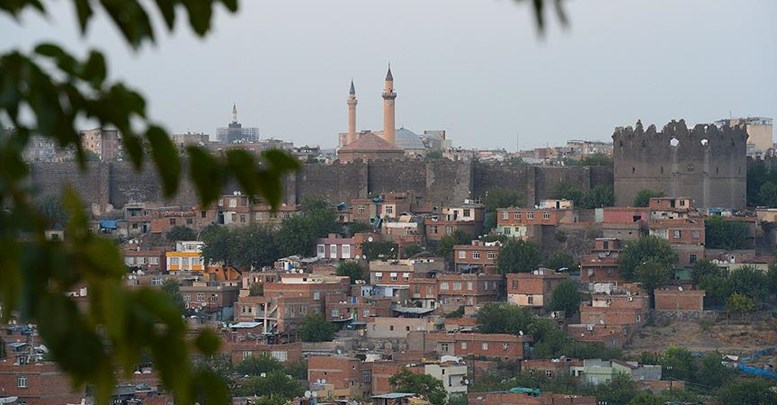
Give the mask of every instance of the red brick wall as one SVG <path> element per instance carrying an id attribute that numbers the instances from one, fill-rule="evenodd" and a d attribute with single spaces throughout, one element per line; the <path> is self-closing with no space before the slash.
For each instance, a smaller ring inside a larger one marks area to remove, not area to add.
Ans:
<path id="1" fill-rule="evenodd" d="M 703 311 L 703 298 L 706 293 L 702 290 L 685 290 L 681 291 L 677 289 L 657 289 L 655 292 L 655 309 L 661 311 Z"/>
<path id="2" fill-rule="evenodd" d="M 6 359 L 0 363 L 0 386 L 3 390 L 0 396 L 17 396 L 21 399 L 25 400 L 28 405 L 61 405 L 67 403 L 79 403 L 84 396 L 84 389 L 75 392 L 71 391 L 70 382 L 52 363 L 44 363 L 21 365 L 14 365 L 11 360 Z M 26 377 L 26 388 L 18 387 L 18 380 L 21 376 Z"/>

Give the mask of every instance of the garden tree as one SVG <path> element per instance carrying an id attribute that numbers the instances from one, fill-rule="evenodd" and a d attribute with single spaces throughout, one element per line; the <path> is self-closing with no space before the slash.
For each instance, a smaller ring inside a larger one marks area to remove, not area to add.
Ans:
<path id="1" fill-rule="evenodd" d="M 165 239 L 169 241 L 193 241 L 196 239 L 197 235 L 194 230 L 188 227 L 184 226 L 175 226 L 167 231 L 165 234 Z"/>
<path id="2" fill-rule="evenodd" d="M 401 371 L 393 375 L 389 378 L 389 382 L 395 392 L 416 393 L 425 397 L 434 405 L 442 405 L 446 403 L 447 393 L 442 381 L 430 375 L 415 373 L 404 367 Z"/>
<path id="3" fill-rule="evenodd" d="M 335 335 L 335 327 L 330 323 L 326 319 L 323 315 L 314 313 L 306 316 L 303 321 L 299 331 L 300 337 L 304 342 L 317 342 L 332 341 Z"/>
<path id="4" fill-rule="evenodd" d="M 441 150 L 433 150 L 431 151 L 430 151 L 426 154 L 426 158 L 432 160 L 438 160 L 443 158 L 443 151 Z"/>
<path id="5" fill-rule="evenodd" d="M 464 305 L 460 306 L 455 310 L 445 315 L 445 318 L 460 318 L 464 316 L 465 310 Z"/>
<path id="6" fill-rule="evenodd" d="M 521 240 L 511 240 L 503 246 L 497 258 L 497 267 L 500 273 L 504 274 L 513 273 L 528 273 L 537 269 L 541 261 L 541 255 L 536 245 L 532 242 Z"/>
<path id="7" fill-rule="evenodd" d="M 768 294 L 768 281 L 766 273 L 752 266 L 746 265 L 730 272 L 727 281 L 728 291 L 731 293 L 738 293 L 746 295 L 758 301 L 764 300 Z"/>
<path id="8" fill-rule="evenodd" d="M 777 404 L 777 392 L 774 388 L 774 384 L 770 381 L 762 378 L 754 378 L 752 379 L 736 379 L 730 380 L 722 388 L 715 392 L 715 398 L 724 405 L 739 405 L 743 404 L 754 405 L 770 405 Z"/>
<path id="9" fill-rule="evenodd" d="M 262 282 L 256 282 L 252 284 L 251 284 L 249 288 L 249 296 L 263 296 L 264 287 L 264 283 Z"/>
<path id="10" fill-rule="evenodd" d="M 7 358 L 7 351 L 5 341 L 0 336 L 0 359 L 4 359 Z"/>
<path id="11" fill-rule="evenodd" d="M 493 229 L 497 227 L 497 213 L 495 212 L 486 212 L 484 218 L 484 233 L 486 234 L 490 234 L 490 233 Z"/>
<path id="12" fill-rule="evenodd" d="M 663 398 L 656 396 L 652 392 L 647 390 L 643 390 L 638 392 L 626 405 L 664 405 L 664 401 Z"/>
<path id="13" fill-rule="evenodd" d="M 636 240 L 627 243 L 620 255 L 619 260 L 619 264 L 621 276 L 630 281 L 634 281 L 637 277 L 636 272 L 637 268 L 642 264 L 650 260 L 663 266 L 670 267 L 674 264 L 677 258 L 677 254 L 666 240 L 653 236 L 643 236 Z"/>
<path id="14" fill-rule="evenodd" d="M 592 208 L 609 207 L 614 205 L 614 193 L 611 187 L 604 186 L 596 186 L 583 194 L 582 200 L 580 204 L 580 208 Z"/>
<path id="15" fill-rule="evenodd" d="M 720 275 L 706 275 L 701 277 L 697 285 L 698 288 L 705 291 L 704 304 L 705 308 L 719 307 L 724 304 L 725 300 L 728 296 L 729 287 L 725 278 Z"/>
<path id="16" fill-rule="evenodd" d="M 720 387 L 731 379 L 737 372 L 732 369 L 722 364 L 722 355 L 717 352 L 706 352 L 701 359 L 697 376 L 697 382 L 711 387 Z"/>
<path id="17" fill-rule="evenodd" d="M 695 262 L 691 271 L 691 279 L 694 284 L 698 284 L 702 278 L 712 276 L 717 276 L 722 277 L 722 271 L 720 267 L 715 264 L 710 260 L 706 258 L 703 258 Z"/>
<path id="18" fill-rule="evenodd" d="M 364 272 L 359 262 L 355 261 L 348 261 L 346 262 L 342 262 L 337 266 L 336 271 L 336 275 L 341 276 L 348 276 L 350 279 L 350 283 L 353 284 L 358 280 L 365 280 Z"/>
<path id="19" fill-rule="evenodd" d="M 756 307 L 754 299 L 746 294 L 735 292 L 729 296 L 726 300 L 726 309 L 732 312 L 738 313 L 742 314 L 754 311 Z"/>
<path id="20" fill-rule="evenodd" d="M 582 208 L 581 204 L 583 200 L 584 193 L 577 185 L 567 182 L 561 182 L 556 185 L 552 194 L 552 198 L 557 199 L 561 199 L 570 200 L 574 202 L 575 206 Z"/>
<path id="21" fill-rule="evenodd" d="M 729 221 L 720 216 L 712 216 L 705 219 L 705 246 L 709 249 L 722 249 L 731 250 L 747 248 L 749 231 L 747 223 L 735 220 Z"/>
<path id="22" fill-rule="evenodd" d="M 652 295 L 655 288 L 664 285 L 672 279 L 673 273 L 672 267 L 671 267 L 665 263 L 661 263 L 652 258 L 650 258 L 638 266 L 635 271 L 635 279 L 640 282 L 645 289 Z"/>
<path id="23" fill-rule="evenodd" d="M 416 255 L 417 254 L 424 252 L 425 249 L 422 246 L 415 244 L 411 245 L 410 245 L 402 247 L 402 258 L 409 258 Z"/>
<path id="24" fill-rule="evenodd" d="M 598 384 L 595 395 L 599 403 L 604 403 L 608 405 L 627 405 L 632 398 L 637 394 L 636 382 L 631 379 L 631 377 L 624 373 L 616 373 L 610 381 L 604 384 Z"/>
<path id="25" fill-rule="evenodd" d="M 257 403 L 280 405 L 284 404 L 289 400 L 297 397 L 301 397 L 304 393 L 304 389 L 297 380 L 289 377 L 284 370 L 280 369 L 267 372 L 262 376 L 261 374 L 247 377 L 239 380 L 233 393 L 236 396 L 255 396 L 260 398 Z"/>
<path id="26" fill-rule="evenodd" d="M 272 229 L 268 226 L 254 223 L 246 226 L 234 229 L 230 231 L 232 235 L 228 239 L 232 242 L 230 255 L 231 261 L 231 265 L 241 269 L 260 269 L 265 266 L 272 266 L 275 261 L 280 257 Z"/>
<path id="27" fill-rule="evenodd" d="M 182 295 L 180 291 L 180 283 L 176 279 L 172 278 L 167 278 L 162 282 L 161 290 L 169 297 L 170 301 L 174 304 L 176 309 L 181 313 L 184 313 L 185 309 L 185 303 L 183 299 Z"/>
<path id="28" fill-rule="evenodd" d="M 370 232 L 375 230 L 373 226 L 367 223 L 363 222 L 353 222 L 347 226 L 346 237 L 350 237 L 357 233 Z"/>
<path id="29" fill-rule="evenodd" d="M 578 269 L 577 263 L 572 255 L 564 251 L 559 251 L 552 256 L 545 260 L 545 267 L 555 270 L 564 269 L 569 270 L 569 271 Z"/>
<path id="30" fill-rule="evenodd" d="M 570 317 L 578 311 L 580 303 L 580 294 L 577 285 L 573 281 L 565 280 L 558 284 L 558 285 L 553 291 L 550 303 L 550 309 L 554 311 L 565 311 L 565 316 Z"/>
<path id="31" fill-rule="evenodd" d="M 468 405 L 468 398 L 466 394 L 460 394 L 462 393 L 458 394 L 451 394 L 451 395 L 447 402 L 447 405 Z"/>
<path id="32" fill-rule="evenodd" d="M 771 181 L 767 181 L 758 188 L 758 192 L 757 196 L 759 204 L 759 206 L 764 206 L 768 208 L 773 208 L 777 207 L 777 184 Z"/>
<path id="33" fill-rule="evenodd" d="M 202 249 L 202 255 L 206 264 L 217 263 L 223 263 L 225 266 L 232 265 L 233 259 L 234 248 L 237 242 L 234 237 L 234 234 L 229 227 L 213 224 L 205 228 L 201 233 L 201 238 L 205 243 Z"/>
<path id="34" fill-rule="evenodd" d="M 691 352 L 686 347 L 669 346 L 661 357 L 660 362 L 662 369 L 662 378 L 689 381 L 694 381 L 697 367 L 696 362 Z"/>
<path id="35" fill-rule="evenodd" d="M 447 260 L 452 260 L 453 250 L 455 245 L 470 244 L 473 238 L 473 236 L 459 229 L 455 229 L 451 235 L 444 235 L 439 242 L 436 253 Z"/>
<path id="36" fill-rule="evenodd" d="M 341 227 L 337 222 L 337 213 L 325 200 L 309 198 L 303 201 L 301 210 L 298 214 L 284 220 L 279 230 L 276 234 L 276 241 L 281 256 L 299 255 L 309 256 L 314 253 L 317 238 L 325 237 L 332 233 L 340 233 Z"/>
<path id="37" fill-rule="evenodd" d="M 283 370 L 283 364 L 279 361 L 266 353 L 263 353 L 258 356 L 250 356 L 239 363 L 235 366 L 235 371 L 241 375 L 257 376 L 263 373 L 267 373 L 278 370 Z"/>
<path id="38" fill-rule="evenodd" d="M 649 207 L 649 201 L 651 198 L 662 197 L 666 194 L 661 191 L 655 191 L 648 189 L 643 189 L 638 191 L 634 199 L 633 204 L 634 207 Z"/>
<path id="39" fill-rule="evenodd" d="M 494 212 L 498 209 L 502 208 L 519 207 L 525 206 L 526 202 L 526 198 L 524 194 L 517 190 L 513 190 L 505 188 L 492 188 L 484 193 L 481 197 L 481 202 L 485 207 L 488 212 Z"/>
<path id="40" fill-rule="evenodd" d="M 364 257 L 366 256 L 365 260 L 370 261 L 382 259 L 396 259 L 398 249 L 398 245 L 396 243 L 389 241 L 374 241 L 372 242 L 362 242 L 361 249 Z"/>
<path id="41" fill-rule="evenodd" d="M 483 306 L 478 312 L 476 321 L 479 331 L 485 333 L 504 333 L 517 335 L 521 332 L 528 333 L 532 320 L 531 314 L 528 308 L 504 302 L 497 303 L 489 303 Z"/>
<path id="42" fill-rule="evenodd" d="M 766 282 L 768 293 L 773 296 L 777 296 L 777 262 L 770 264 L 767 273 L 767 284 Z"/>
<path id="43" fill-rule="evenodd" d="M 37 201 L 36 205 L 41 213 L 49 228 L 54 229 L 64 229 L 68 219 L 68 215 L 67 212 L 63 206 L 61 198 L 55 195 L 47 195 Z"/>

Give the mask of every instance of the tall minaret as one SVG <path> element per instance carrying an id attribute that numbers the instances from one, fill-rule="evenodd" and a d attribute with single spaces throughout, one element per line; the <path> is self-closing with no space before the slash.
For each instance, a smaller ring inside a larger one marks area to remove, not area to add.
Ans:
<path id="1" fill-rule="evenodd" d="M 236 103 L 233 103 L 232 118 L 232 123 L 236 123 L 237 121 L 237 112 Z"/>
<path id="2" fill-rule="evenodd" d="M 347 100 L 348 110 L 348 132 L 346 140 L 346 145 L 350 144 L 356 140 L 356 106 L 358 102 L 356 97 L 354 84 L 352 79 L 351 81 L 349 95 Z"/>
<path id="3" fill-rule="evenodd" d="M 384 102 L 384 124 L 383 137 L 389 144 L 394 145 L 395 141 L 395 99 L 397 95 L 394 91 L 393 78 L 389 65 L 385 80 L 384 91 L 382 95 Z"/>

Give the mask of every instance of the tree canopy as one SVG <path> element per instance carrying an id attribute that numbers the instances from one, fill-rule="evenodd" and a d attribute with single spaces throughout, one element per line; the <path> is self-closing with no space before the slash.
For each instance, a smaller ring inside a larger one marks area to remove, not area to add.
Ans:
<path id="1" fill-rule="evenodd" d="M 634 207 L 648 207 L 650 199 L 657 197 L 661 197 L 665 195 L 662 191 L 655 191 L 648 189 L 643 189 L 638 191 L 634 199 L 633 204 Z"/>
<path id="2" fill-rule="evenodd" d="M 335 335 L 335 328 L 322 314 L 309 314 L 304 319 L 299 331 L 300 337 L 304 342 L 317 342 L 332 341 Z"/>
<path id="3" fill-rule="evenodd" d="M 388 381 L 396 392 L 416 393 L 425 397 L 434 405 L 442 405 L 446 403 L 447 393 L 442 381 L 430 375 L 415 373 L 405 368 L 399 372 L 391 376 Z"/>
<path id="4" fill-rule="evenodd" d="M 644 263 L 650 260 L 659 265 L 671 268 L 677 260 L 677 254 L 666 240 L 653 236 L 643 236 L 636 240 L 627 243 L 619 258 L 619 264 L 621 275 L 626 279 L 632 281 L 637 280 L 637 268 Z"/>
<path id="5" fill-rule="evenodd" d="M 720 216 L 713 216 L 705 218 L 705 246 L 709 249 L 723 249 L 730 250 L 743 249 L 748 246 L 749 228 L 746 222 L 740 221 L 729 221 Z"/>
<path id="6" fill-rule="evenodd" d="M 192 241 L 196 239 L 197 235 L 194 230 L 190 228 L 185 226 L 180 225 L 172 228 L 168 230 L 165 234 L 165 238 L 169 241 Z"/>
<path id="7" fill-rule="evenodd" d="M 553 291 L 551 296 L 550 309 L 554 311 L 564 311 L 566 317 L 570 317 L 578 312 L 580 303 L 580 296 L 577 285 L 573 281 L 565 280 L 560 283 Z"/>
<path id="8" fill-rule="evenodd" d="M 336 275 L 341 276 L 348 276 L 352 285 L 358 280 L 364 280 L 365 278 L 363 269 L 359 262 L 355 261 L 349 261 L 338 264 L 336 271 Z"/>
<path id="9" fill-rule="evenodd" d="M 527 273 L 537 269 L 540 264 L 542 259 L 540 251 L 534 243 L 522 240 L 512 240 L 504 244 L 497 258 L 497 267 L 500 273 L 504 274 L 513 273 Z"/>
<path id="10" fill-rule="evenodd" d="M 485 192 L 481 197 L 481 201 L 484 205 L 487 211 L 494 212 L 498 209 L 502 208 L 519 207 L 525 206 L 526 202 L 526 198 L 524 194 L 517 190 L 513 190 L 505 188 L 493 188 Z"/>

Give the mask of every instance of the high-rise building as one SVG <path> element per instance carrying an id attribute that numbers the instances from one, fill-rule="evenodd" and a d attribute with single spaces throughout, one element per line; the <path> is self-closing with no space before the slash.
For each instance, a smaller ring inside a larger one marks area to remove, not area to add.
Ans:
<path id="1" fill-rule="evenodd" d="M 235 104 L 233 104 L 232 115 L 232 120 L 226 128 L 222 127 L 217 129 L 217 140 L 221 143 L 251 143 L 256 142 L 259 138 L 259 128 L 245 128 L 237 121 L 237 109 Z"/>

